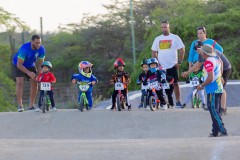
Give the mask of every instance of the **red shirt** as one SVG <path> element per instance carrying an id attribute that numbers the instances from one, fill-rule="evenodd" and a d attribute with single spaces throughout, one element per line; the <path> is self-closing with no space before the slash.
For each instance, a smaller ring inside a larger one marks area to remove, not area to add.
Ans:
<path id="1" fill-rule="evenodd" d="M 56 79 L 54 75 L 50 72 L 46 73 L 43 74 L 42 72 L 37 78 L 37 81 L 40 82 L 56 82 Z"/>

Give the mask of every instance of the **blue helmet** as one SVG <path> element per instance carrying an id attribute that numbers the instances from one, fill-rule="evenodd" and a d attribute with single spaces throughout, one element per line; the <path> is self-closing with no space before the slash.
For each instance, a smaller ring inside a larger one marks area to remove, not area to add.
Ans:
<path id="1" fill-rule="evenodd" d="M 50 69 L 52 69 L 52 65 L 51 62 L 47 61 L 44 61 L 41 66 L 41 67 L 46 66 Z"/>
<path id="2" fill-rule="evenodd" d="M 158 64 L 158 60 L 155 58 L 150 58 L 148 61 L 148 65 L 153 64 L 151 63 L 155 63 Z"/>
<path id="3" fill-rule="evenodd" d="M 158 60 L 155 58 L 150 58 L 148 61 L 149 68 L 152 73 L 156 72 L 158 69 L 158 67 L 154 68 L 151 68 L 150 65 L 154 63 L 158 65 Z"/>

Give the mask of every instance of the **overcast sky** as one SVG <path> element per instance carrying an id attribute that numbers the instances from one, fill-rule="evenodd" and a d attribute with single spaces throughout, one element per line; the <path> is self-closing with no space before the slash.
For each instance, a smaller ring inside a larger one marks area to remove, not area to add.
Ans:
<path id="1" fill-rule="evenodd" d="M 106 11 L 102 4 L 109 4 L 111 0 L 41 0 L 37 1 L 29 0 L 0 0 L 0 6 L 4 8 L 5 10 L 14 14 L 27 24 L 33 30 L 40 30 L 40 17 L 43 17 L 43 24 L 44 32 L 49 31 L 56 31 L 59 25 L 59 24 L 76 23 L 80 22 L 83 15 L 83 13 L 89 13 L 95 15 L 101 13 L 106 13 Z"/>

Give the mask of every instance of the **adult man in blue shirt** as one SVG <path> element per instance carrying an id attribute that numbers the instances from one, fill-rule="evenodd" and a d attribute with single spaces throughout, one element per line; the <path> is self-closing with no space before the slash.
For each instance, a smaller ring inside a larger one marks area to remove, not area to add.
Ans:
<path id="1" fill-rule="evenodd" d="M 206 28 L 201 26 L 197 28 L 197 32 L 198 40 L 194 40 L 191 45 L 190 48 L 188 59 L 189 64 L 189 68 L 191 68 L 191 67 L 194 63 L 198 61 L 199 55 L 197 51 L 197 47 L 198 49 L 199 45 L 208 44 L 214 46 L 214 49 L 220 51 L 222 54 L 223 52 L 223 48 L 215 41 L 213 39 L 207 38 L 207 33 Z M 200 43 L 202 44 L 199 44 Z"/>
<path id="2" fill-rule="evenodd" d="M 37 69 L 39 74 L 41 71 L 41 64 L 43 63 L 45 56 L 45 49 L 41 44 L 41 40 L 40 36 L 36 35 L 33 35 L 30 42 L 23 44 L 13 58 L 13 65 L 14 73 L 16 81 L 16 90 L 18 105 L 18 112 L 20 112 L 24 111 L 23 107 L 22 98 L 23 95 L 24 77 L 26 77 L 28 81 L 29 79 L 31 84 L 30 95 L 30 102 L 28 110 L 35 110 L 35 109 L 34 105 L 38 87 L 35 78 L 37 73 Z M 38 68 L 36 68 L 36 64 L 37 59 L 39 59 L 38 66 L 37 65 Z"/>

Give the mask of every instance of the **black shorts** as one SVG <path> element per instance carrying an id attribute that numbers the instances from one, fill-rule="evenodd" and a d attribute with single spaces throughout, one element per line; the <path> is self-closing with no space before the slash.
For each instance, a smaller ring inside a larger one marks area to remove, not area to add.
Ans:
<path id="1" fill-rule="evenodd" d="M 167 69 L 167 74 L 168 76 L 172 76 L 174 79 L 174 84 L 177 84 L 179 79 L 178 75 L 179 73 L 178 72 L 178 68 L 177 70 L 176 66 L 172 66 L 174 67 Z"/>
<path id="2" fill-rule="evenodd" d="M 13 65 L 13 70 L 15 81 L 16 79 L 16 77 L 23 77 L 27 79 L 29 81 L 30 78 L 27 74 L 23 72 L 18 68 L 17 67 L 16 65 Z M 36 67 L 31 67 L 29 68 L 25 68 L 28 70 L 35 73 L 36 75 L 37 73 Z"/>
<path id="3" fill-rule="evenodd" d="M 232 70 L 231 67 L 230 69 L 224 70 L 222 76 L 224 80 L 224 82 L 223 86 L 224 88 L 231 74 Z"/>

